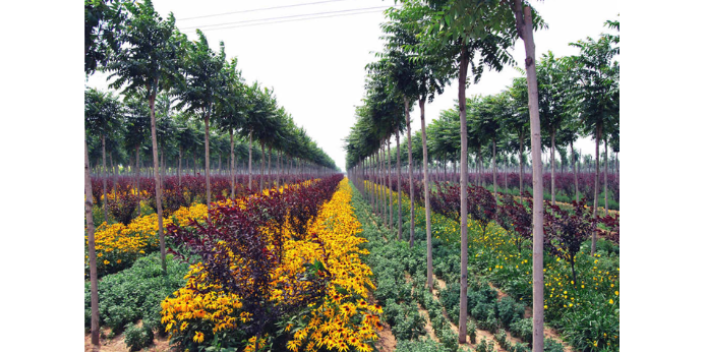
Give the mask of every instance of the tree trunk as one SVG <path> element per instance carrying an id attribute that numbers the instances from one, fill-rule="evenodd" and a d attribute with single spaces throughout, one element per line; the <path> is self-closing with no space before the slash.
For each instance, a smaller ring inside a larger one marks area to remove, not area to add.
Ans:
<path id="1" fill-rule="evenodd" d="M 266 158 L 265 147 L 263 143 L 261 143 L 261 151 L 262 155 L 260 163 L 260 173 L 259 177 L 260 189 L 260 193 L 263 192 L 264 186 L 264 173 L 266 161 Z"/>
<path id="2" fill-rule="evenodd" d="M 158 230 L 160 241 L 160 247 L 162 266 L 162 274 L 166 277 L 166 257 L 163 224 L 162 194 L 161 185 L 161 181 L 159 175 L 158 150 L 158 146 L 156 132 L 156 124 L 154 110 L 154 105 L 155 95 L 149 96 L 149 101 L 151 124 L 151 133 L 154 169 L 154 174 L 156 193 L 156 198 L 158 222 Z"/>
<path id="3" fill-rule="evenodd" d="M 458 95 L 460 115 L 461 158 L 460 177 L 460 192 L 461 208 L 460 213 L 461 223 L 460 227 L 461 231 L 461 260 L 460 267 L 461 271 L 460 286 L 460 306 L 459 329 L 459 344 L 466 344 L 467 326 L 467 279 L 468 251 L 467 216 L 467 194 L 468 168 L 467 161 L 468 157 L 467 146 L 467 124 L 466 101 L 466 88 L 467 72 L 469 61 L 467 47 L 462 48 L 459 72 L 459 84 Z"/>
<path id="4" fill-rule="evenodd" d="M 596 165 L 595 172 L 595 183 L 594 190 L 595 194 L 594 199 L 593 216 L 595 220 L 597 216 L 599 195 L 598 196 L 599 184 L 599 147 L 601 136 L 601 131 L 602 127 L 599 125 L 597 125 L 596 130 L 596 152 L 595 161 Z M 592 232 L 592 236 L 591 255 L 594 256 L 596 251 L 596 228 Z"/>
<path id="5" fill-rule="evenodd" d="M 94 226 L 92 208 L 93 210 L 93 197 L 87 143 L 84 138 L 84 153 L 85 163 L 84 167 L 85 193 L 85 207 L 86 229 L 88 238 L 89 256 L 89 269 L 91 292 L 91 343 L 94 351 L 98 351 L 100 343 L 99 338 L 99 315 L 98 294 L 97 287 L 98 283 L 97 270 L 97 264 L 95 246 Z"/>
<path id="6" fill-rule="evenodd" d="M 543 332 L 544 316 L 544 305 L 543 300 L 544 296 L 543 263 L 543 193 L 541 147 L 537 78 L 535 63 L 535 44 L 533 38 L 533 29 L 531 6 L 523 7 L 523 0 L 514 0 L 513 9 L 516 19 L 517 30 L 524 43 L 526 54 L 525 62 L 529 95 L 529 108 L 531 135 L 531 148 L 533 172 L 533 352 L 544 352 L 544 336 Z"/>
<path id="7" fill-rule="evenodd" d="M 210 163 L 209 140 L 209 121 L 210 113 L 209 108 L 205 116 L 205 168 L 206 188 L 207 208 L 210 212 L 211 200 L 211 195 L 210 172 Z"/>
<path id="8" fill-rule="evenodd" d="M 234 142 L 233 129 L 229 129 L 230 139 L 230 148 L 231 146 L 230 155 L 230 169 L 231 191 L 231 196 L 230 198 L 234 200 L 235 198 L 235 163 L 234 146 Z"/>
<path id="9" fill-rule="evenodd" d="M 398 128 L 395 133 L 397 145 L 397 151 L 396 155 L 397 159 L 396 164 L 397 182 L 397 186 L 398 218 L 398 240 L 401 241 L 402 237 L 402 228 L 403 222 L 402 217 L 401 180 L 401 165 L 400 142 L 400 134 Z"/>
<path id="10" fill-rule="evenodd" d="M 271 163 L 272 151 L 272 147 L 273 146 L 269 145 L 268 150 L 268 159 L 266 172 L 267 174 L 267 186 L 269 189 L 272 188 L 271 181 L 272 180 L 271 173 Z"/>
<path id="11" fill-rule="evenodd" d="M 524 134 L 522 131 L 519 135 L 519 142 L 520 148 L 519 155 L 519 166 L 520 170 L 519 175 L 519 198 L 521 202 L 522 205 L 523 201 L 523 187 L 524 165 L 523 159 L 524 141 Z"/>
<path id="12" fill-rule="evenodd" d="M 570 141 L 570 147 L 572 155 L 572 163 L 574 176 L 575 186 L 575 201 L 579 203 L 579 196 L 578 179 L 576 167 L 576 163 L 574 151 L 573 147 L 573 143 L 574 142 Z"/>
<path id="13" fill-rule="evenodd" d="M 518 154 L 518 158 L 520 162 L 521 166 L 521 178 L 520 182 L 521 184 L 520 188 L 521 204 L 523 204 L 523 194 L 525 191 L 525 171 L 526 169 L 525 164 L 523 161 L 523 152 L 525 149 L 525 136 L 522 132 L 521 135 L 520 140 L 521 146 L 521 150 Z"/>
<path id="14" fill-rule="evenodd" d="M 381 193 L 381 200 L 380 209 L 382 213 L 383 222 L 385 226 L 389 226 L 387 208 L 387 199 L 385 167 L 386 163 L 386 155 L 384 147 L 385 142 L 382 139 L 380 149 L 381 162 L 379 170 L 381 179 L 380 181 L 381 185 L 380 189 Z"/>
<path id="15" fill-rule="evenodd" d="M 393 192 L 392 187 L 391 164 L 391 152 L 390 148 L 391 142 L 390 136 L 387 140 L 387 178 L 389 206 L 389 227 L 391 230 L 394 224 L 393 217 Z"/>
<path id="16" fill-rule="evenodd" d="M 492 153 L 493 173 L 494 193 L 494 197 L 497 198 L 497 176 L 496 155 L 496 141 L 494 137 L 492 140 L 493 149 Z"/>
<path id="17" fill-rule="evenodd" d="M 249 173 L 248 180 L 248 187 L 251 192 L 252 186 L 252 132 L 250 129 L 249 136 L 249 144 L 248 146 L 249 154 L 248 175 Z"/>
<path id="18" fill-rule="evenodd" d="M 138 209 L 138 216 L 141 216 L 141 201 L 142 199 L 140 191 L 140 157 L 139 159 L 140 153 L 139 154 L 141 143 L 138 143 L 136 149 L 136 161 L 135 166 L 136 164 L 136 186 L 137 194 L 139 202 L 137 207 Z"/>
<path id="19" fill-rule="evenodd" d="M 103 191 L 103 201 L 104 221 L 107 226 L 108 218 L 108 209 L 107 202 L 108 204 L 107 191 L 107 172 L 106 161 L 105 140 L 105 136 L 104 133 L 101 137 L 102 145 L 102 161 L 103 167 L 102 165 Z"/>
<path id="20" fill-rule="evenodd" d="M 182 147 L 179 147 L 179 151 L 178 166 L 178 172 L 177 170 L 178 176 L 178 185 L 181 186 L 182 162 Z"/>
<path id="21" fill-rule="evenodd" d="M 276 182 L 275 180 L 276 187 L 280 187 L 280 178 L 281 170 L 280 172 L 281 155 L 281 151 L 277 151 L 276 164 Z"/>
<path id="22" fill-rule="evenodd" d="M 414 195 L 413 176 L 412 143 L 410 118 L 409 107 L 409 103 L 408 98 L 404 97 L 404 107 L 406 122 L 407 129 L 408 147 L 408 165 L 410 188 L 409 186 L 410 192 L 409 196 L 410 200 L 410 224 L 409 243 L 411 248 L 413 248 L 414 242 L 415 221 L 414 206 Z"/>
<path id="23" fill-rule="evenodd" d="M 605 153 L 605 159 L 606 159 L 604 171 L 604 190 L 605 196 L 604 194 L 605 207 L 604 205 L 605 211 L 605 216 L 609 215 L 608 214 L 608 170 L 609 166 L 608 151 L 608 134 L 604 137 L 604 141 L 605 147 L 604 149 Z"/>
<path id="24" fill-rule="evenodd" d="M 551 171 L 551 203 L 554 207 L 555 203 L 555 182 L 556 178 L 555 171 L 555 136 L 556 132 L 553 128 L 551 135 L 551 153 L 550 157 Z"/>
<path id="25" fill-rule="evenodd" d="M 496 165 L 496 138 L 494 138 L 494 198 L 499 199 L 499 177 L 498 172 L 499 172 Z"/>
<path id="26" fill-rule="evenodd" d="M 432 229 L 430 213 L 430 189 L 428 170 L 428 158 L 427 141 L 425 119 L 425 96 L 419 100 L 421 125 L 423 160 L 423 177 L 424 197 L 426 234 L 426 254 L 427 276 L 427 280 L 426 284 L 429 291 L 432 292 L 433 282 L 432 246 Z"/>

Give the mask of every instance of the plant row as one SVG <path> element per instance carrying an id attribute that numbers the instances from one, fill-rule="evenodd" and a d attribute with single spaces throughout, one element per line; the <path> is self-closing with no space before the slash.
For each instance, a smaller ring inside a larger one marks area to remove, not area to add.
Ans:
<path id="1" fill-rule="evenodd" d="M 600 238 L 596 243 L 596 252 L 594 258 L 590 254 L 589 241 L 545 244 L 546 249 L 554 245 L 556 249 L 565 244 L 571 246 L 567 253 L 560 251 L 550 251 L 544 254 L 545 310 L 545 321 L 558 330 L 570 345 L 581 351 L 603 351 L 618 350 L 619 338 L 619 248 L 611 242 Z M 531 248 L 532 236 L 517 239 L 515 235 L 505 229 L 498 222 L 490 220 L 484 223 L 473 218 L 471 212 L 468 226 L 468 270 L 470 277 L 483 278 L 500 288 L 519 303 L 532 301 L 532 281 Z M 460 227 L 457 222 L 439 213 L 432 211 L 431 215 L 432 233 L 433 273 L 448 283 L 448 287 L 460 281 Z M 403 234 L 410 234 L 410 199 L 402 193 Z M 414 207 L 416 233 L 425 233 L 425 209 L 416 203 Z M 426 261 L 424 236 L 415 239 L 420 242 L 419 253 L 421 266 Z M 576 249 L 570 260 L 566 259 L 570 250 Z M 392 199 L 397 208 L 397 195 L 394 191 Z M 367 182 L 367 194 L 372 192 L 371 184 Z M 566 216 L 564 223 L 569 226 L 570 216 Z M 468 312 L 470 317 L 472 307 L 468 304 Z"/>
<path id="2" fill-rule="evenodd" d="M 334 192 L 342 176 L 334 176 L 317 182 L 309 187 L 300 187 L 287 192 L 272 192 L 267 195 L 251 197 L 243 207 L 219 207 L 204 224 L 194 224 L 193 229 L 174 226 L 168 228 L 177 254 L 183 259 L 196 254 L 202 261 L 190 267 L 187 284 L 162 302 L 162 322 L 169 334 L 174 350 L 200 350 L 209 346 L 219 350 L 312 350 L 317 349 L 371 351 L 382 309 L 368 301 L 369 291 L 374 288 L 370 280 L 371 269 L 360 260 L 366 252 L 358 246 L 366 240 L 356 236 L 360 228 L 350 204 L 351 190 L 346 180 Z"/>
<path id="3" fill-rule="evenodd" d="M 156 212 L 136 217 L 126 224 L 119 222 L 111 224 L 104 222 L 95 229 L 95 247 L 97 258 L 96 264 L 99 275 L 116 272 L 130 266 L 138 258 L 159 249 L 158 220 Z M 176 210 L 168 213 L 163 222 L 164 227 L 174 224 L 185 226 L 193 220 L 201 221 L 208 216 L 208 210 L 206 204 L 195 204 L 193 205 L 183 205 Z M 220 198 L 213 205 L 241 204 L 252 195 L 248 192 L 233 200 L 226 198 Z M 292 186 L 307 185 L 312 181 L 300 181 L 296 183 L 288 184 Z M 87 237 L 86 235 L 86 257 L 85 272 L 88 273 Z M 283 186 L 283 190 L 289 186 Z"/>

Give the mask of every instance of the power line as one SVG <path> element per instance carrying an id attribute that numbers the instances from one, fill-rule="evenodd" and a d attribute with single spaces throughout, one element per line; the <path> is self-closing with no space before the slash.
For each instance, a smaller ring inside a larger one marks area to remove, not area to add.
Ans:
<path id="1" fill-rule="evenodd" d="M 288 5 L 279 6 L 275 6 L 271 7 L 237 11 L 215 14 L 199 16 L 189 17 L 188 18 L 176 19 L 179 21 L 185 21 L 194 19 L 214 17 L 235 14 L 254 12 L 276 9 L 285 8 L 297 7 L 304 6 L 327 3 L 345 1 L 349 0 L 325 0 L 327 1 L 322 1 L 307 3 Z"/>
<path id="2" fill-rule="evenodd" d="M 333 15 L 312 17 L 296 19 L 292 19 L 276 21 L 257 23 L 238 25 L 229 26 L 210 29 L 205 29 L 211 31 L 216 30 L 237 28 L 255 26 L 281 23 L 301 21 L 312 20 L 331 17 L 340 17 L 371 13 L 378 12 L 375 10 L 367 11 L 354 13 Z M 184 30 L 184 32 L 190 31 L 194 31 L 198 28 L 191 28 L 193 29 Z"/>
<path id="3" fill-rule="evenodd" d="M 286 16 L 274 17 L 241 21 L 231 22 L 225 22 L 216 24 L 212 24 L 200 26 L 193 26 L 182 28 L 182 30 L 189 30 L 198 28 L 199 29 L 224 26 L 243 24 L 254 22 L 266 21 L 275 20 L 295 18 L 299 18 L 303 17 L 324 15 L 329 14 L 340 14 L 358 11 L 371 10 L 386 9 L 394 6 L 378 6 L 376 7 L 371 7 L 363 8 L 332 11 L 314 13 L 294 15 Z M 333 16 L 322 16 L 325 17 L 335 17 Z"/>

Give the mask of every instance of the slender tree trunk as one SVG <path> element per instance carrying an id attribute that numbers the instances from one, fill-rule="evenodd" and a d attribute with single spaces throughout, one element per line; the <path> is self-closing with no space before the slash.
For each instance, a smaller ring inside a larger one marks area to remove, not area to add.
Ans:
<path id="1" fill-rule="evenodd" d="M 521 202 L 522 205 L 523 201 L 523 189 L 524 167 L 523 157 L 524 143 L 524 134 L 522 131 L 519 135 L 519 141 L 520 149 L 518 157 L 519 157 L 519 166 L 520 170 L 519 175 L 519 198 Z"/>
<path id="2" fill-rule="evenodd" d="M 280 185 L 280 178 L 281 170 L 280 172 L 281 155 L 281 151 L 277 151 L 276 164 L 276 182 L 275 180 L 276 187 L 279 187 Z"/>
<path id="3" fill-rule="evenodd" d="M 381 200 L 379 209 L 380 209 L 384 226 L 388 226 L 388 221 L 386 209 L 386 193 L 385 186 L 386 188 L 385 175 L 385 158 L 386 158 L 384 146 L 384 141 L 382 140 L 380 144 L 379 154 L 380 156 L 379 175 L 381 179 L 379 180 L 380 186 L 380 200 Z"/>
<path id="4" fill-rule="evenodd" d="M 492 153 L 493 173 L 494 193 L 494 197 L 497 198 L 497 176 L 496 155 L 496 141 L 494 137 L 492 140 L 493 149 Z"/>
<path id="5" fill-rule="evenodd" d="M 396 162 L 397 186 L 397 201 L 398 215 L 397 213 L 398 221 L 398 233 L 397 237 L 400 242 L 402 239 L 402 229 L 403 221 L 402 216 L 401 179 L 401 165 L 400 142 L 400 134 L 398 128 L 395 133 L 397 145 Z"/>
<path id="6" fill-rule="evenodd" d="M 498 174 L 499 170 L 497 169 L 496 162 L 496 138 L 494 138 L 494 198 L 499 199 L 499 176 Z"/>
<path id="7" fill-rule="evenodd" d="M 141 143 L 138 143 L 136 149 L 135 154 L 136 152 L 136 161 L 135 166 L 136 164 L 135 170 L 136 168 L 136 186 L 137 194 L 139 202 L 137 207 L 138 211 L 138 216 L 141 216 L 141 205 L 142 197 L 140 191 L 140 157 L 139 159 L 140 153 L 139 154 Z"/>
<path id="8" fill-rule="evenodd" d="M 235 164 L 234 143 L 233 129 L 229 129 L 230 139 L 230 145 L 231 149 L 230 152 L 230 158 L 231 162 L 230 163 L 231 195 L 231 199 L 235 200 Z"/>
<path id="9" fill-rule="evenodd" d="M 102 177 L 103 181 L 103 201 L 104 221 L 107 225 L 108 219 L 108 212 L 107 183 L 107 179 L 108 175 L 107 174 L 106 160 L 105 137 L 104 133 L 101 137 L 102 145 L 102 164 L 103 162 L 102 169 L 103 173 Z"/>
<path id="10" fill-rule="evenodd" d="M 389 206 L 389 227 L 391 230 L 394 224 L 393 217 L 393 193 L 392 186 L 391 163 L 391 151 L 390 147 L 391 143 L 391 139 L 390 136 L 387 140 L 387 178 Z"/>
<path id="11" fill-rule="evenodd" d="M 555 182 L 556 178 L 555 171 L 556 173 L 555 166 L 555 136 L 556 132 L 553 128 L 551 135 L 551 153 L 550 157 L 551 171 L 551 203 L 554 207 L 555 203 Z"/>
<path id="12" fill-rule="evenodd" d="M 262 155 L 260 163 L 260 174 L 259 178 L 260 188 L 260 193 L 263 192 L 264 186 L 264 173 L 266 162 L 266 156 L 265 147 L 263 143 L 261 143 L 261 151 Z"/>
<path id="13" fill-rule="evenodd" d="M 155 95 L 149 96 L 149 102 L 151 122 L 151 133 L 154 169 L 154 174 L 156 193 L 157 214 L 158 220 L 158 230 L 160 241 L 160 247 L 162 266 L 162 272 L 165 277 L 166 275 L 166 257 L 163 224 L 162 193 L 161 184 L 161 180 L 159 176 L 158 150 L 158 146 L 156 132 L 156 124 L 154 110 L 154 105 Z"/>
<path id="14" fill-rule="evenodd" d="M 468 157 L 467 144 L 466 88 L 467 72 L 469 61 L 467 47 L 462 47 L 461 58 L 459 72 L 459 84 L 458 95 L 460 115 L 461 158 L 460 177 L 460 190 L 461 208 L 460 212 L 461 246 L 461 260 L 460 267 L 461 271 L 460 286 L 460 306 L 459 329 L 459 344 L 466 344 L 467 328 L 467 268 L 468 262 L 467 205 L 467 196 L 468 168 L 467 161 Z"/>
<path id="15" fill-rule="evenodd" d="M 608 136 L 607 134 L 604 138 L 604 142 L 605 148 L 604 147 L 605 155 L 605 159 L 604 178 L 604 190 L 605 196 L 604 194 L 605 207 L 604 205 L 605 211 L 605 216 L 609 215 L 608 214 L 608 170 L 609 166 L 608 151 Z"/>
<path id="16" fill-rule="evenodd" d="M 523 7 L 523 0 L 514 0 L 513 9 L 516 19 L 516 25 L 519 36 L 523 39 L 526 53 L 526 58 L 525 62 L 529 95 L 529 106 L 531 137 L 531 148 L 533 172 L 533 352 L 543 352 L 544 348 L 544 307 L 543 248 L 543 193 L 540 126 L 538 99 L 537 77 L 535 65 L 535 45 L 532 32 L 533 28 L 531 6 Z"/>
<path id="17" fill-rule="evenodd" d="M 273 146 L 269 145 L 268 150 L 268 159 L 266 172 L 267 174 L 267 186 L 268 188 L 272 188 L 271 181 L 272 180 L 271 173 L 271 163 L 272 151 L 272 147 Z"/>
<path id="18" fill-rule="evenodd" d="M 97 270 L 97 264 L 95 246 L 94 226 L 92 208 L 93 210 L 93 197 L 87 143 L 84 138 L 84 153 L 85 163 L 84 167 L 85 193 L 85 207 L 86 229 L 88 238 L 89 256 L 89 269 L 91 292 L 91 342 L 93 351 L 98 351 L 100 343 L 99 338 L 99 316 L 98 293 L 97 287 L 98 283 Z"/>
<path id="19" fill-rule="evenodd" d="M 572 164 L 574 176 L 575 186 L 575 201 L 579 203 L 579 194 L 578 179 L 576 167 L 576 163 L 574 151 L 573 147 L 573 143 L 574 142 L 570 141 L 570 147 L 572 155 Z"/>
<path id="20" fill-rule="evenodd" d="M 432 229 L 430 213 L 430 189 L 428 169 L 428 159 L 427 140 L 425 120 L 425 96 L 419 100 L 421 126 L 423 162 L 423 178 L 425 215 L 426 233 L 426 256 L 427 276 L 427 280 L 426 284 L 429 291 L 432 292 L 433 282 L 432 246 Z"/>
<path id="21" fill-rule="evenodd" d="M 178 185 L 181 186 L 182 162 L 182 147 L 179 147 L 178 167 L 178 172 L 177 170 L 178 176 Z"/>
<path id="22" fill-rule="evenodd" d="M 595 173 L 594 199 L 593 216 L 595 220 L 597 216 L 599 195 L 598 196 L 599 186 L 599 147 L 601 136 L 601 132 L 602 127 L 599 125 L 597 125 L 596 130 L 596 153 L 595 160 L 596 164 Z M 596 251 L 596 228 L 592 232 L 592 238 L 591 255 L 594 256 Z"/>
<path id="23" fill-rule="evenodd" d="M 525 149 L 525 137 L 523 133 L 521 133 L 520 141 L 521 145 L 521 150 L 519 154 L 518 152 L 518 158 L 520 162 L 521 166 L 521 181 L 520 179 L 521 187 L 520 185 L 521 191 L 520 189 L 521 195 L 521 204 L 523 204 L 523 192 L 525 192 L 525 173 L 526 167 L 525 169 L 525 164 L 523 161 L 523 152 Z"/>
<path id="24" fill-rule="evenodd" d="M 210 162 L 209 139 L 209 121 L 210 113 L 209 108 L 205 116 L 205 168 L 206 188 L 207 208 L 210 212 L 211 202 L 211 194 L 210 171 Z"/>
<path id="25" fill-rule="evenodd" d="M 410 224 L 409 243 L 411 248 L 413 248 L 414 242 L 415 221 L 414 206 L 414 195 L 412 153 L 411 125 L 410 121 L 409 104 L 408 98 L 404 97 L 404 107 L 406 122 L 407 129 L 408 147 L 408 160 L 409 182 L 410 182 L 409 186 L 410 192 L 409 196 L 410 200 Z"/>
<path id="26" fill-rule="evenodd" d="M 252 132 L 250 129 L 249 136 L 249 143 L 248 147 L 249 153 L 248 176 L 249 174 L 248 181 L 248 187 L 251 191 L 252 187 L 252 137 Z"/>

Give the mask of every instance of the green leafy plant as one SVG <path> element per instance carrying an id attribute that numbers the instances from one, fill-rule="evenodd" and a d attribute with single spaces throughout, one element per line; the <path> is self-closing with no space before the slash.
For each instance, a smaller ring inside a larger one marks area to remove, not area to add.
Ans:
<path id="1" fill-rule="evenodd" d="M 125 342 L 132 352 L 140 350 L 152 344 L 154 337 L 153 331 L 149 327 L 145 326 L 140 327 L 130 323 L 127 327 L 125 331 Z"/>

